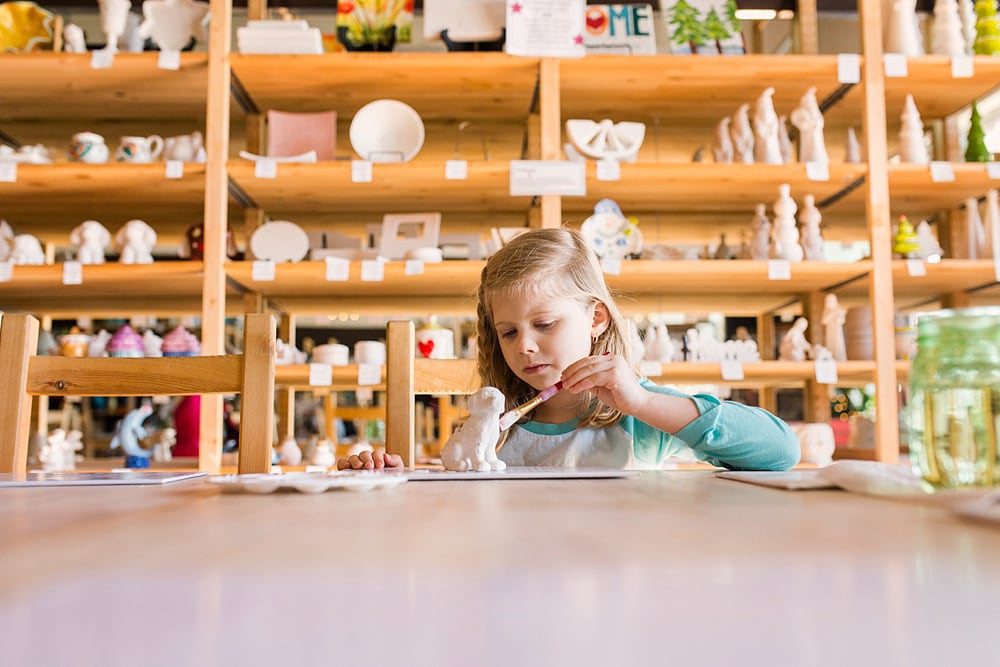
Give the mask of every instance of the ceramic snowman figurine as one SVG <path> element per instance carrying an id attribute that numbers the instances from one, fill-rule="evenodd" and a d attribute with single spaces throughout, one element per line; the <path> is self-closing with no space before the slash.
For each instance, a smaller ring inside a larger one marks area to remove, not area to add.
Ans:
<path id="1" fill-rule="evenodd" d="M 153 262 L 152 250 L 157 240 L 157 234 L 148 224 L 141 220 L 129 220 L 115 235 L 115 246 L 120 255 L 119 261 L 123 264 L 148 264 Z"/>
<path id="2" fill-rule="evenodd" d="M 460 471 L 476 471 L 483 472 L 504 470 L 507 465 L 496 457 L 496 445 L 500 436 L 499 419 L 505 408 L 505 397 L 496 387 L 483 387 L 470 397 L 468 404 L 470 415 L 468 419 L 447 441 L 441 452 L 442 463 L 447 470 Z"/>
<path id="3" fill-rule="evenodd" d="M 751 259 L 760 261 L 769 259 L 770 255 L 771 233 L 771 223 L 767 216 L 765 204 L 757 204 L 754 217 L 751 224 L 753 232 L 753 237 L 750 249 Z"/>
<path id="4" fill-rule="evenodd" d="M 309 458 L 310 464 L 318 466 L 332 467 L 335 463 L 335 458 L 332 441 L 327 438 L 323 438 L 318 441 Z"/>
<path id="5" fill-rule="evenodd" d="M 967 44 L 963 31 L 962 21 L 959 14 L 959 8 L 956 0 L 935 0 L 933 11 L 934 17 L 931 39 L 931 50 L 933 54 L 953 56 L 960 56 L 967 53 Z"/>
<path id="6" fill-rule="evenodd" d="M 774 215 L 774 246 L 772 250 L 772 258 L 787 260 L 791 262 L 801 262 L 803 258 L 803 251 L 799 243 L 799 232 L 796 226 L 795 215 L 798 206 L 790 196 L 790 185 L 782 184 L 779 188 L 779 197 L 773 205 Z"/>
<path id="7" fill-rule="evenodd" d="M 125 34 L 128 18 L 131 8 L 131 0 L 98 0 L 102 28 L 106 36 L 106 43 L 105 50 L 111 52 L 117 52 L 120 38 Z"/>
<path id="8" fill-rule="evenodd" d="M 919 254 L 922 259 L 927 260 L 932 257 L 940 258 L 943 254 L 943 250 L 940 245 L 937 238 L 926 220 L 922 220 L 916 227 L 917 241 L 920 247 Z"/>
<path id="9" fill-rule="evenodd" d="M 855 131 L 853 127 L 849 127 L 847 137 L 845 153 L 845 163 L 857 164 L 861 162 L 861 148 Z"/>
<path id="10" fill-rule="evenodd" d="M 734 150 L 734 161 L 739 163 L 750 164 L 754 163 L 754 138 L 749 119 L 749 104 L 743 104 L 738 109 L 732 120 L 730 132 Z"/>
<path id="11" fill-rule="evenodd" d="M 808 321 L 804 318 L 800 317 L 795 320 L 792 326 L 783 338 L 779 348 L 779 360 L 786 361 L 805 361 L 811 348 L 809 343 L 805 336 L 805 332 L 808 326 Z"/>
<path id="12" fill-rule="evenodd" d="M 143 4 L 144 20 L 138 32 L 145 38 L 152 38 L 162 51 L 181 51 L 189 42 L 192 36 L 201 41 L 205 39 L 205 28 L 209 19 L 209 3 L 192 0 L 146 0 Z"/>
<path id="13" fill-rule="evenodd" d="M 825 345 L 830 351 L 836 361 L 847 361 L 844 327 L 846 319 L 845 309 L 840 306 L 838 297 L 832 293 L 828 293 L 825 298 L 822 316 L 822 322 L 824 329 L 824 337 Z"/>
<path id="14" fill-rule="evenodd" d="M 88 265 L 105 263 L 105 250 L 111 242 L 110 232 L 100 223 L 94 220 L 89 220 L 80 224 L 71 232 L 70 243 L 77 248 L 77 260 L 82 264 Z"/>
<path id="15" fill-rule="evenodd" d="M 790 117 L 792 123 L 800 131 L 800 153 L 799 158 L 801 162 L 809 162 L 828 163 L 829 159 L 825 145 L 824 132 L 824 119 L 817 100 L 815 87 L 810 87 L 800 101 L 800 105 L 792 113 Z"/>
<path id="16" fill-rule="evenodd" d="M 795 162 L 795 151 L 788 132 L 788 119 L 786 115 L 779 116 L 778 131 L 778 137 L 781 155 L 783 163 L 790 164 Z"/>
<path id="17" fill-rule="evenodd" d="M 732 163 L 734 150 L 732 141 L 730 135 L 730 118 L 726 117 L 717 123 L 712 149 L 715 163 Z"/>
<path id="18" fill-rule="evenodd" d="M 929 155 L 924 139 L 924 130 L 923 123 L 912 96 L 907 94 L 903 111 L 901 115 L 901 124 L 899 140 L 900 159 L 905 163 L 924 165 L 929 164 Z"/>
<path id="19" fill-rule="evenodd" d="M 815 204 L 815 200 L 813 194 L 809 194 L 804 197 L 804 205 L 800 215 L 799 220 L 802 225 L 802 247 L 805 260 L 812 261 L 823 261 L 823 240 L 820 227 L 822 216 Z"/>
<path id="20" fill-rule="evenodd" d="M 916 13 L 916 0 L 892 0 L 892 10 L 888 18 L 884 33 L 885 52 L 902 54 L 908 57 L 922 56 L 924 52 L 922 38 L 918 27 Z"/>
<path id="21" fill-rule="evenodd" d="M 757 100 L 754 109 L 753 126 L 755 138 L 755 162 L 767 164 L 783 164 L 779 136 L 779 121 L 773 105 L 774 87 L 767 87 Z"/>

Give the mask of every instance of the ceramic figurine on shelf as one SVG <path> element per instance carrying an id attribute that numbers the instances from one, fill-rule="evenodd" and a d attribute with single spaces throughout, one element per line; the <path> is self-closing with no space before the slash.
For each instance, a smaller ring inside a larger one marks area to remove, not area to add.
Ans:
<path id="1" fill-rule="evenodd" d="M 796 161 L 794 148 L 788 132 L 788 119 L 786 115 L 779 116 L 778 131 L 778 137 L 782 161 L 785 164 L 790 164 Z"/>
<path id="2" fill-rule="evenodd" d="M 792 262 L 800 262 L 803 258 L 803 250 L 799 243 L 799 232 L 796 226 L 795 214 L 797 210 L 797 205 L 791 197 L 789 184 L 782 184 L 779 188 L 779 197 L 773 205 L 774 215 L 774 244 L 772 250 L 772 259 L 783 259 Z"/>
<path id="3" fill-rule="evenodd" d="M 148 436 L 143 424 L 152 414 L 153 410 L 150 404 L 144 402 L 137 408 L 129 412 L 123 419 L 119 421 L 110 444 L 110 449 L 122 448 L 125 454 L 125 468 L 147 468 L 153 452 L 142 447 L 140 441 Z"/>
<path id="4" fill-rule="evenodd" d="M 943 250 L 929 224 L 926 220 L 922 220 L 916 227 L 916 234 L 919 247 L 919 256 L 925 260 L 932 262 L 939 261 L 943 254 Z"/>
<path id="5" fill-rule="evenodd" d="M 767 87 L 755 102 L 753 121 L 755 162 L 767 164 L 783 164 L 779 139 L 779 120 L 774 108 L 773 101 L 774 87 Z"/>
<path id="6" fill-rule="evenodd" d="M 63 34 L 64 52 L 71 53 L 86 53 L 87 50 L 84 32 L 80 26 L 73 23 L 67 23 L 63 29 Z"/>
<path id="7" fill-rule="evenodd" d="M 505 409 L 505 397 L 496 387 L 483 387 L 470 397 L 468 402 L 469 418 L 448 440 L 442 449 L 441 454 L 442 463 L 446 469 L 463 472 L 472 470 L 482 472 L 502 470 L 506 469 L 506 464 L 497 458 L 496 445 L 500 436 L 499 420 Z"/>
<path id="8" fill-rule="evenodd" d="M 720 236 L 720 240 L 716 247 L 714 252 L 711 257 L 712 259 L 719 260 L 729 260 L 734 259 L 734 254 L 731 248 L 726 242 L 726 236 L 723 232 Z"/>
<path id="9" fill-rule="evenodd" d="M 908 57 L 920 56 L 924 54 L 922 38 L 918 26 L 916 14 L 916 0 L 893 0 L 892 9 L 885 27 L 884 41 L 885 45 L 885 52 L 902 54 Z"/>
<path id="10" fill-rule="evenodd" d="M 105 50 L 111 52 L 117 52 L 119 40 L 125 33 L 131 6 L 131 0 L 97 0 L 100 8 L 101 25 L 106 37 L 106 43 Z"/>
<path id="11" fill-rule="evenodd" d="M 956 0 L 935 0 L 933 11 L 934 19 L 931 33 L 931 52 L 938 55 L 957 56 L 965 55 L 967 51 L 967 44 L 963 32 L 962 23 L 959 13 L 959 8 Z"/>
<path id="12" fill-rule="evenodd" d="M 824 339 L 825 345 L 830 351 L 836 361 L 847 361 L 844 327 L 846 319 L 846 310 L 840 306 L 838 297 L 833 293 L 828 293 L 825 298 L 822 322 L 824 329 Z"/>
<path id="13" fill-rule="evenodd" d="M 833 455 L 836 449 L 834 434 L 833 428 L 827 423 L 804 423 L 789 425 L 799 440 L 801 462 L 821 466 L 829 465 L 833 460 Z"/>
<path id="14" fill-rule="evenodd" d="M 900 218 L 893 244 L 893 252 L 903 258 L 915 258 L 919 257 L 920 246 L 914 229 L 907 217 L 903 214 Z"/>
<path id="15" fill-rule="evenodd" d="M 732 163 L 734 158 L 734 149 L 730 134 L 730 127 L 731 120 L 728 116 L 719 121 L 716 127 L 712 149 L 715 162 L 727 164 Z"/>
<path id="16" fill-rule="evenodd" d="M 673 360 L 675 352 L 675 346 L 670 337 L 666 324 L 661 322 L 656 328 L 656 334 L 653 346 L 654 352 L 653 360 L 664 363 L 668 363 Z"/>
<path id="17" fill-rule="evenodd" d="M 824 260 L 823 251 L 823 240 L 820 225 L 823 216 L 815 205 L 815 197 L 811 194 L 804 196 L 804 205 L 800 214 L 799 219 L 802 226 L 802 240 L 801 244 L 805 260 L 820 261 Z"/>
<path id="18" fill-rule="evenodd" d="M 127 222 L 116 234 L 114 238 L 115 249 L 120 255 L 119 262 L 125 264 L 148 264 L 153 262 L 152 250 L 156 243 L 158 237 L 154 229 L 142 220 L 135 219 Z"/>
<path id="19" fill-rule="evenodd" d="M 97 334 L 90 338 L 87 351 L 87 356 L 97 358 L 106 356 L 106 348 L 112 337 L 111 333 L 102 328 Z"/>
<path id="20" fill-rule="evenodd" d="M 82 264 L 89 265 L 105 263 L 105 249 L 110 245 L 111 237 L 110 232 L 100 222 L 93 220 L 88 220 L 77 226 L 71 233 L 70 242 L 77 250 L 77 260 Z"/>
<path id="21" fill-rule="evenodd" d="M 978 110 L 975 100 L 972 104 L 971 112 L 970 127 L 967 139 L 967 148 L 964 156 L 966 162 L 988 162 L 992 161 L 992 154 L 986 146 L 984 130 L 982 126 L 982 120 Z"/>
<path id="22" fill-rule="evenodd" d="M 779 347 L 779 360 L 786 361 L 805 361 L 809 354 L 811 347 L 805 336 L 805 332 L 808 327 L 808 321 L 802 317 L 798 317 L 783 338 Z"/>
<path id="23" fill-rule="evenodd" d="M 988 247 L 986 241 L 986 232 L 984 224 L 979 212 L 978 200 L 973 197 L 965 200 L 966 220 L 966 233 L 968 241 L 968 245 L 966 259 L 980 259 L 988 257 Z"/>
<path id="24" fill-rule="evenodd" d="M 766 214 L 766 205 L 761 203 L 756 206 L 754 217 L 752 221 L 753 239 L 750 248 L 751 259 L 760 261 L 769 259 L 770 255 L 771 237 L 771 223 Z"/>
<path id="25" fill-rule="evenodd" d="M 142 337 L 143 348 L 145 357 L 159 357 L 163 356 L 162 348 L 163 338 L 157 335 L 152 329 L 148 329 L 144 333 Z"/>
<path id="26" fill-rule="evenodd" d="M 46 439 L 46 443 L 39 449 L 39 460 L 42 464 L 43 470 L 47 472 L 58 472 L 76 470 L 76 452 L 83 448 L 81 431 L 73 430 L 68 433 L 61 428 L 54 430 Z"/>
<path id="27" fill-rule="evenodd" d="M 45 259 L 45 255 L 40 242 L 36 237 L 29 234 L 18 234 L 12 240 L 7 260 L 16 265 L 42 265 L 46 263 Z"/>
<path id="28" fill-rule="evenodd" d="M 281 442 L 279 450 L 280 461 L 282 465 L 293 466 L 300 465 L 302 460 L 302 452 L 297 442 L 293 436 L 286 436 Z"/>
<path id="29" fill-rule="evenodd" d="M 176 430 L 172 428 L 166 428 L 158 433 L 156 442 L 153 449 L 153 460 L 160 462 L 168 462 L 172 460 L 172 448 L 176 443 Z"/>
<path id="30" fill-rule="evenodd" d="M 335 460 L 334 447 L 331 440 L 327 438 L 321 438 L 317 443 L 310 455 L 309 460 L 311 465 L 331 467 L 335 465 Z"/>
<path id="31" fill-rule="evenodd" d="M 825 145 L 824 132 L 825 122 L 816 97 L 816 87 L 810 87 L 800 100 L 800 104 L 790 115 L 791 122 L 800 132 L 800 141 L 799 162 L 807 162 L 828 163 L 829 159 Z"/>
<path id="32" fill-rule="evenodd" d="M 734 152 L 734 162 L 749 164 L 754 163 L 754 137 L 749 118 L 749 104 L 743 104 L 738 109 L 731 122 L 730 131 Z"/>
<path id="33" fill-rule="evenodd" d="M 996 258 L 1000 257 L 1000 198 L 996 189 L 989 189 L 987 193 L 986 205 L 984 221 L 985 231 L 985 244 L 986 252 L 982 258 Z"/>
<path id="34" fill-rule="evenodd" d="M 924 137 L 924 128 L 921 117 L 913 99 L 912 95 L 908 94 L 905 100 L 904 109 L 901 115 L 901 124 L 899 136 L 899 146 L 901 162 L 923 165 L 929 164 L 930 159 Z"/>
<path id="35" fill-rule="evenodd" d="M 180 51 L 187 46 L 192 37 L 203 42 L 206 38 L 205 28 L 209 20 L 209 3 L 195 0 L 146 0 L 143 4 L 143 12 L 144 20 L 139 29 L 140 35 L 145 38 L 151 38 L 162 51 Z"/>
<path id="36" fill-rule="evenodd" d="M 602 199 L 595 205 L 594 213 L 581 224 L 580 232 L 584 239 L 600 259 L 617 259 L 622 260 L 641 253 L 643 240 L 642 233 L 633 218 L 626 218 L 617 203 L 610 199 Z"/>
<path id="37" fill-rule="evenodd" d="M 847 131 L 847 137 L 844 162 L 852 164 L 857 164 L 861 162 L 861 148 L 855 131 L 853 127 L 849 127 Z"/>
<path id="38" fill-rule="evenodd" d="M 974 8 L 977 16 L 976 27 L 976 36 L 973 50 L 976 55 L 1000 55 L 1000 20 L 997 16 L 997 7 L 994 0 L 976 0 Z"/>

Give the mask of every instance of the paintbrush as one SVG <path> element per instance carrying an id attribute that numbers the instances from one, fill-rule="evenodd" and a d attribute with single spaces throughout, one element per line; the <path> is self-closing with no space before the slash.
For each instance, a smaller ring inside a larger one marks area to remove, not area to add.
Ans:
<path id="1" fill-rule="evenodd" d="M 508 429 L 519 419 L 537 407 L 538 405 L 552 397 L 562 389 L 563 385 L 562 380 L 543 390 L 533 398 L 505 413 L 499 420 L 499 426 L 501 431 Z"/>

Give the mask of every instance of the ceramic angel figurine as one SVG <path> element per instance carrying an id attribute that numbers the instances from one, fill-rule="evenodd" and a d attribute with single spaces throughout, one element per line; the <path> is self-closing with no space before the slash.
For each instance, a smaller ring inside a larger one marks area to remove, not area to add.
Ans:
<path id="1" fill-rule="evenodd" d="M 803 258 L 803 250 L 799 243 L 799 232 L 796 226 L 795 214 L 798 206 L 790 196 L 790 184 L 782 184 L 779 188 L 779 197 L 773 205 L 774 215 L 774 245 L 772 251 L 772 258 L 787 260 L 791 262 L 800 262 Z"/>
<path id="2" fill-rule="evenodd" d="M 73 430 L 68 433 L 62 429 L 56 429 L 47 437 L 46 442 L 39 450 L 39 459 L 42 464 L 43 470 L 47 472 L 57 472 L 75 470 L 76 452 L 83 448 L 81 431 Z"/>
<path id="3" fill-rule="evenodd" d="M 791 141 L 788 131 L 788 119 L 786 115 L 779 116 L 778 131 L 778 137 L 781 155 L 783 163 L 790 164 L 796 162 L 794 146 Z"/>
<path id="4" fill-rule="evenodd" d="M 959 8 L 956 0 L 935 0 L 933 11 L 934 17 L 931 38 L 931 53 L 950 56 L 960 56 L 967 53 L 967 44 L 963 31 L 962 21 L 959 14 Z"/>
<path id="5" fill-rule="evenodd" d="M 739 163 L 750 164 L 754 163 L 754 138 L 749 119 L 749 104 L 743 104 L 738 109 L 732 120 L 730 132 L 734 150 L 734 161 Z"/>
<path id="6" fill-rule="evenodd" d="M 823 261 L 823 240 L 820 227 L 822 216 L 815 204 L 815 197 L 811 194 L 804 196 L 804 205 L 799 217 L 802 228 L 802 240 L 801 244 L 805 260 L 812 261 Z"/>
<path id="7" fill-rule="evenodd" d="M 861 162 L 861 148 L 855 131 L 853 127 L 849 127 L 847 133 L 847 138 L 845 152 L 845 163 L 857 164 Z"/>
<path id="8" fill-rule="evenodd" d="M 779 360 L 786 361 L 805 361 L 811 348 L 809 343 L 805 336 L 805 332 L 808 327 L 808 321 L 802 317 L 798 317 L 783 338 L 779 348 Z"/>
<path id="9" fill-rule="evenodd" d="M 158 433 L 157 440 L 153 448 L 153 460 L 160 462 L 168 462 L 172 460 L 172 448 L 176 443 L 176 430 L 172 428 L 166 428 Z"/>
<path id="10" fill-rule="evenodd" d="M 141 36 L 152 39 L 162 51 L 181 51 L 189 42 L 192 36 L 201 41 L 206 39 L 205 29 L 209 20 L 209 3 L 195 0 L 146 0 L 143 4 L 143 12 L 144 20 L 139 30 Z"/>
<path id="11" fill-rule="evenodd" d="M 111 237 L 110 233 L 100 222 L 93 220 L 89 220 L 80 224 L 71 232 L 70 243 L 77 248 L 77 260 L 82 264 L 88 265 L 105 263 L 105 249 L 110 245 Z"/>
<path id="12" fill-rule="evenodd" d="M 470 415 L 468 419 L 447 441 L 441 452 L 442 463 L 446 469 L 462 472 L 472 470 L 482 472 L 504 470 L 507 465 L 496 457 L 496 445 L 500 436 L 499 419 L 505 409 L 505 397 L 496 387 L 483 387 L 470 397 L 468 404 Z"/>
<path id="13" fill-rule="evenodd" d="M 119 39 L 125 34 L 128 17 L 131 9 L 131 0 L 98 0 L 102 28 L 106 36 L 106 42 L 105 51 L 116 52 L 118 48 Z"/>
<path id="14" fill-rule="evenodd" d="M 885 46 L 884 51 L 888 53 L 898 53 L 910 57 L 923 55 L 924 51 L 921 34 L 918 27 L 916 13 L 916 0 L 893 0 L 892 9 L 885 27 L 884 42 Z"/>
<path id="15" fill-rule="evenodd" d="M 733 163 L 734 149 L 730 134 L 730 118 L 726 117 L 717 123 L 712 149 L 715 163 Z"/>
<path id="16" fill-rule="evenodd" d="M 838 297 L 833 293 L 828 293 L 825 298 L 822 316 L 822 322 L 824 329 L 824 339 L 825 345 L 830 351 L 836 361 L 847 361 L 844 327 L 846 319 L 846 310 L 840 306 Z"/>
<path id="17" fill-rule="evenodd" d="M 136 219 L 127 222 L 116 234 L 114 240 L 116 250 L 120 255 L 119 261 L 124 264 L 148 264 L 153 262 L 152 250 L 157 240 L 156 231 L 144 221 Z"/>
<path id="18" fill-rule="evenodd" d="M 317 443 L 310 455 L 309 460 L 311 465 L 330 467 L 335 464 L 335 458 L 333 444 L 331 440 L 327 438 L 321 438 Z"/>
<path id="19" fill-rule="evenodd" d="M 755 260 L 767 260 L 770 256 L 771 234 L 771 223 L 766 214 L 766 205 L 761 203 L 756 205 L 755 215 L 752 221 L 753 239 L 750 248 L 751 258 Z"/>
<path id="20" fill-rule="evenodd" d="M 940 259 L 943 254 L 943 250 L 929 224 L 926 220 L 922 220 L 916 227 L 917 242 L 919 246 L 919 255 L 922 259 L 927 260 L 933 257 Z"/>
<path id="21" fill-rule="evenodd" d="M 825 145 L 824 132 L 824 119 L 816 98 L 816 87 L 810 87 L 800 101 L 800 105 L 790 115 L 791 122 L 800 132 L 800 151 L 799 158 L 800 162 L 809 162 L 828 163 L 829 159 Z"/>
<path id="22" fill-rule="evenodd" d="M 908 94 L 905 100 L 904 109 L 901 115 L 901 126 L 899 136 L 899 144 L 901 162 L 923 165 L 929 164 L 930 159 L 924 137 L 924 129 L 921 117 L 913 99 L 912 95 Z"/>
<path id="23" fill-rule="evenodd" d="M 754 133 L 754 156 L 755 162 L 769 164 L 783 164 L 779 139 L 779 121 L 773 105 L 773 95 L 775 91 L 773 87 L 767 87 L 757 100 L 754 107 L 753 125 Z"/>
<path id="24" fill-rule="evenodd" d="M 302 452 L 295 438 L 291 436 L 286 436 L 281 442 L 279 449 L 280 461 L 282 465 L 295 466 L 299 465 L 302 460 Z"/>
<path id="25" fill-rule="evenodd" d="M 7 259 L 16 265 L 41 265 L 45 264 L 45 255 L 40 242 L 37 238 L 29 234 L 18 234 L 13 238 Z"/>
<path id="26" fill-rule="evenodd" d="M 150 403 L 142 403 L 139 407 L 129 412 L 117 425 L 110 445 L 110 449 L 122 448 L 125 454 L 125 468 L 145 468 L 149 466 L 149 461 L 153 452 L 142 447 L 140 441 L 148 435 L 143 423 L 150 417 L 153 411 Z"/>

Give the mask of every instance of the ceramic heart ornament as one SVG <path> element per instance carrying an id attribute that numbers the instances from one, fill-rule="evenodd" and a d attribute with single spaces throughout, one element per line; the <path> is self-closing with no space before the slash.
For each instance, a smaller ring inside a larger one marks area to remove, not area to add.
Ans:
<path id="1" fill-rule="evenodd" d="M 421 355 L 425 358 L 430 358 L 433 352 L 435 345 L 433 340 L 418 341 L 418 348 Z"/>
<path id="2" fill-rule="evenodd" d="M 208 3 L 195 0 L 147 0 L 143 4 L 144 21 L 140 27 L 140 36 L 153 39 L 162 51 L 180 51 L 187 46 L 192 36 L 201 42 L 206 39 L 205 29 L 210 17 Z"/>
<path id="3" fill-rule="evenodd" d="M 614 122 L 608 119 L 598 122 L 582 119 L 571 119 L 566 122 L 566 131 L 574 147 L 582 154 L 594 159 L 601 159 L 633 161 L 643 142 L 645 134 L 645 124 L 636 122 Z"/>

